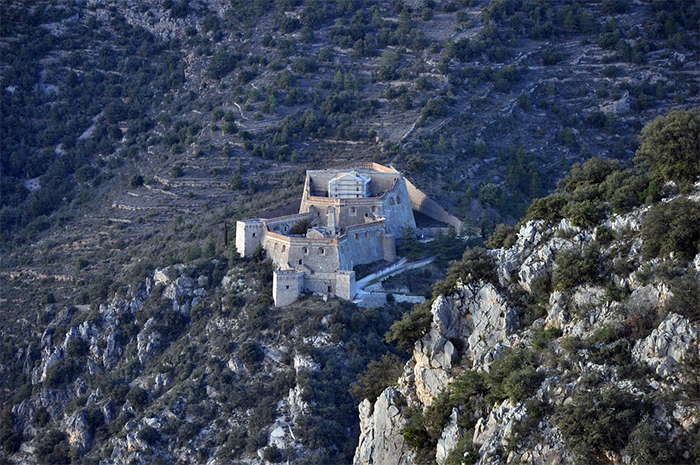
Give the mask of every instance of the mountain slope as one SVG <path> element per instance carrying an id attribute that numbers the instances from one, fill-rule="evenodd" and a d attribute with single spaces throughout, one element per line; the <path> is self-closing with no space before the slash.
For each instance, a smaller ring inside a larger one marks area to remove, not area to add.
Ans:
<path id="1" fill-rule="evenodd" d="M 644 172 L 622 169 L 615 163 L 594 159 L 572 170 L 555 193 L 534 203 L 518 232 L 500 237 L 509 246 L 488 251 L 468 250 L 461 263 L 455 264 L 431 307 L 432 321 L 416 344 L 397 386 L 385 389 L 374 404 L 366 399 L 360 407 L 362 435 L 353 463 L 411 464 L 420 463 L 570 463 L 695 463 L 699 457 L 700 405 L 697 401 L 700 339 L 700 185 L 696 182 L 700 169 L 697 132 L 687 126 L 675 140 L 683 149 L 681 158 L 667 157 L 659 143 L 679 121 L 698 121 L 698 111 L 661 118 L 647 128 L 637 161 L 648 162 L 649 149 L 655 151 L 649 178 Z M 674 182 L 670 173 L 681 166 L 688 170 Z M 411 328 L 404 319 L 401 328 Z"/>

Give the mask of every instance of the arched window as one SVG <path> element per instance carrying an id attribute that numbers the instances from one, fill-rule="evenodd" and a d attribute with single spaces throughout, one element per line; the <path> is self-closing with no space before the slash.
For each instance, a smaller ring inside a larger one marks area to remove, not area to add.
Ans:
<path id="1" fill-rule="evenodd" d="M 282 247 L 281 251 L 284 252 L 286 251 L 286 245 L 282 245 Z"/>
<path id="2" fill-rule="evenodd" d="M 391 197 L 389 203 L 391 204 L 389 205 L 394 205 L 395 203 L 395 201 L 393 197 Z"/>
<path id="3" fill-rule="evenodd" d="M 400 204 L 401 202 L 401 198 L 397 196 L 396 199 L 397 204 Z"/>

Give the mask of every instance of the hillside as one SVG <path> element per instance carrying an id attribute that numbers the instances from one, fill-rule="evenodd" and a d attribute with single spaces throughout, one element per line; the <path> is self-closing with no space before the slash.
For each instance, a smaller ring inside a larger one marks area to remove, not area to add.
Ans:
<path id="1" fill-rule="evenodd" d="M 692 275 L 695 257 L 668 255 L 676 249 L 660 240 L 673 216 L 658 205 L 681 206 L 692 213 L 697 194 L 694 177 L 681 183 L 676 172 L 649 175 L 653 158 L 664 142 L 647 151 L 647 163 L 631 168 L 641 129 L 658 116 L 698 107 L 698 5 L 680 0 L 629 1 L 483 0 L 444 1 L 300 0 L 261 2 L 205 0 L 41 1 L 0 3 L 0 345 L 1 463 L 310 463 L 350 463 L 371 410 L 365 402 L 360 425 L 356 403 L 377 396 L 400 375 L 406 356 L 399 347 L 411 347 L 432 317 L 425 304 L 412 313 L 405 304 L 365 310 L 341 301 L 306 298 L 288 309 L 274 309 L 269 298 L 270 263 L 241 260 L 233 251 L 232 224 L 300 198 L 304 170 L 372 161 L 393 165 L 468 226 L 470 234 L 503 251 L 486 254 L 500 266 L 490 295 L 517 313 L 502 332 L 514 345 L 535 340 L 558 358 L 590 375 L 590 362 L 605 367 L 597 384 L 609 387 L 614 354 L 651 337 L 691 316 L 665 310 L 677 284 Z M 448 235 L 429 248 L 407 239 L 402 254 L 440 254 L 432 268 L 395 278 L 388 285 L 430 295 L 430 284 L 445 277 L 447 260 L 461 255 L 466 244 Z M 575 327 L 588 313 L 575 302 L 605 300 L 608 313 L 591 310 L 591 323 L 611 321 L 643 287 L 657 302 L 643 307 L 639 330 L 592 337 L 593 327 Z M 578 278 L 552 290 L 556 260 L 570 260 L 574 267 L 603 258 L 605 276 L 616 276 L 611 289 L 595 281 L 585 293 Z M 547 408 L 584 386 L 562 367 L 535 368 L 551 360 L 530 347 L 532 383 L 545 373 L 571 383 Z M 693 427 L 675 418 L 662 440 L 674 441 L 673 453 L 692 457 Z M 408 457 L 431 456 L 445 420 L 429 428 Z M 679 375 L 659 392 L 684 399 L 695 388 Z M 529 424 L 513 454 L 528 454 L 539 430 Z M 490 395 L 473 413 L 488 415 L 496 401 L 505 410 L 503 393 Z M 415 316 L 406 335 L 390 327 L 404 315 Z M 521 271 L 535 287 L 510 295 Z M 456 273 L 436 288 L 451 302 Z M 441 377 L 443 388 L 466 368 L 451 361 L 454 370 Z M 455 353 L 465 360 L 462 327 L 453 340 Z M 654 343 L 650 338 L 634 361 L 650 359 Z M 644 234 L 644 216 L 657 215 L 657 228 Z M 638 241 L 658 244 L 657 256 L 640 250 Z M 572 244 L 581 248 L 581 256 L 554 253 Z M 580 188 L 576 175 L 608 190 Z M 460 440 L 473 425 L 467 421 L 453 436 Z M 572 170 L 555 195 L 530 203 L 551 191 Z M 527 213 L 525 229 L 511 229 Z M 676 376 L 681 364 L 658 376 Z M 557 419 L 545 411 L 546 429 Z M 571 338 L 571 349 L 554 328 Z M 557 448 L 563 458 L 576 450 Z M 649 421 L 658 433 L 659 415 Z"/>
<path id="2" fill-rule="evenodd" d="M 432 307 L 417 307 L 392 326 L 388 336 L 413 352 L 397 382 L 360 404 L 361 438 L 353 464 L 470 464 L 515 463 L 548 464 L 580 463 L 691 464 L 700 460 L 699 352 L 700 348 L 700 182 L 700 145 L 697 111 L 690 127 L 677 125 L 684 117 L 676 114 L 647 126 L 635 169 L 621 169 L 617 163 L 594 159 L 571 170 L 552 195 L 533 203 L 521 227 L 493 237 L 492 250 L 470 249 L 452 267 L 446 281 L 436 287 Z M 656 145 L 662 139 L 684 149 L 680 159 Z M 649 172 L 637 169 L 647 164 Z"/>

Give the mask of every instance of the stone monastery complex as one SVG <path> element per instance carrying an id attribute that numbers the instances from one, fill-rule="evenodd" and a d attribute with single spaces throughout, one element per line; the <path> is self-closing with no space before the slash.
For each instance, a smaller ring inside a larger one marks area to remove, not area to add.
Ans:
<path id="1" fill-rule="evenodd" d="M 402 236 L 407 228 L 417 230 L 413 210 L 455 227 L 459 233 L 462 222 L 448 213 L 395 170 L 375 163 L 362 163 L 343 169 L 307 171 L 299 214 L 266 219 L 260 218 L 238 221 L 236 225 L 236 249 L 242 257 L 250 257 L 258 247 L 263 247 L 277 268 L 273 277 L 273 297 L 276 307 L 286 306 L 297 300 L 302 293 L 309 292 L 352 300 L 356 293 L 354 266 L 382 260 L 393 263 L 396 259 L 395 239 Z"/>

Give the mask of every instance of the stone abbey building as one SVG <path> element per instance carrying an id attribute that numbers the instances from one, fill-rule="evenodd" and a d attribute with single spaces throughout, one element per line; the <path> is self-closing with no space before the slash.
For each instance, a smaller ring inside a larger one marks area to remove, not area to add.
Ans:
<path id="1" fill-rule="evenodd" d="M 273 296 L 276 307 L 292 304 L 304 291 L 352 300 L 356 293 L 354 266 L 384 260 L 391 262 L 396 260 L 395 238 L 402 236 L 407 228 L 416 229 L 414 210 L 453 226 L 459 231 L 463 224 L 417 189 L 396 170 L 374 163 L 362 163 L 343 169 L 307 171 L 299 214 L 266 219 L 260 218 L 238 221 L 236 225 L 236 249 L 242 257 L 250 257 L 258 247 L 262 246 L 277 267 L 273 279 Z"/>

